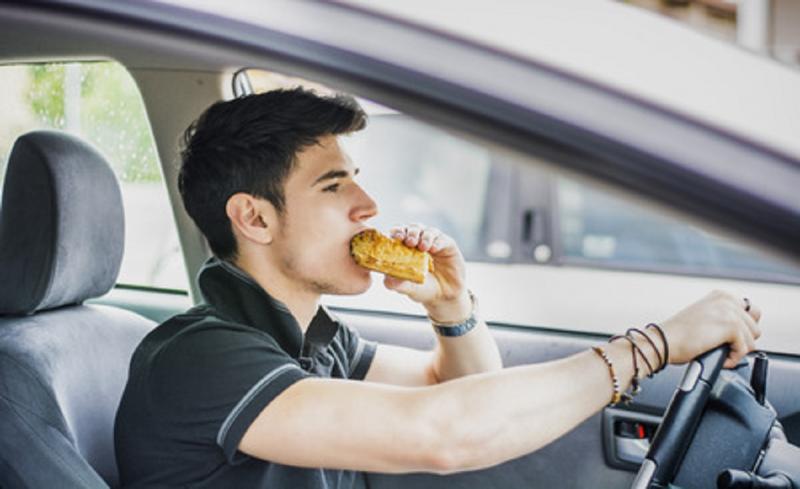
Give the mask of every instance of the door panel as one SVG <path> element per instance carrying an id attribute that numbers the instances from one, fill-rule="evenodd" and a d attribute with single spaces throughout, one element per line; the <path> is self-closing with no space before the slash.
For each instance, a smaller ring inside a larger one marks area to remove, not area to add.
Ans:
<path id="1" fill-rule="evenodd" d="M 609 429 L 609 419 L 615 416 L 639 419 L 651 423 L 662 415 L 683 373 L 684 367 L 669 367 L 659 375 L 642 383 L 643 390 L 634 403 L 594 415 L 563 437 L 538 451 L 489 469 L 446 476 L 426 474 L 394 475 L 370 474 L 370 487 L 384 489 L 413 487 L 418 488 L 481 488 L 514 489 L 548 488 L 581 489 L 589 487 L 597 489 L 630 487 L 636 465 L 627 470 L 612 467 L 608 462 L 613 456 L 609 445 L 615 442 L 613 429 Z M 525 328 L 492 325 L 492 330 L 506 367 L 548 361 L 578 352 L 607 339 L 603 336 L 558 331 L 535 327 Z M 357 329 L 363 337 L 379 342 L 424 349 L 431 349 L 436 339 L 424 318 L 394 314 L 388 315 L 372 312 L 364 313 L 349 309 L 333 308 L 340 318 Z M 800 392 L 791 388 L 800 376 L 800 363 L 792 356 L 775 356 L 770 363 L 768 396 L 778 412 L 792 442 L 798 443 L 798 426 L 800 422 Z M 741 368 L 742 374 L 749 377 L 749 365 Z"/>

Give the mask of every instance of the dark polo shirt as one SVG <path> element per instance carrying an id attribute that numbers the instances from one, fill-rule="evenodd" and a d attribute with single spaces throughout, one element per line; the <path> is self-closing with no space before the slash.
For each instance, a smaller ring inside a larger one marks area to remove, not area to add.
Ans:
<path id="1" fill-rule="evenodd" d="M 374 356 L 376 345 L 359 337 L 356 331 L 338 321 L 323 306 L 318 310 L 304 337 L 297 323 L 285 305 L 270 297 L 253 279 L 230 263 L 211 258 L 200 272 L 198 282 L 206 302 L 166 321 L 148 334 L 136 350 L 131 361 L 130 374 L 116 418 L 115 435 L 116 453 L 122 484 L 131 488 L 156 487 L 302 489 L 362 488 L 366 486 L 363 473 L 349 471 L 299 468 L 255 459 L 236 450 L 244 433 L 257 416 L 272 400 L 297 381 L 310 377 L 363 379 Z"/>

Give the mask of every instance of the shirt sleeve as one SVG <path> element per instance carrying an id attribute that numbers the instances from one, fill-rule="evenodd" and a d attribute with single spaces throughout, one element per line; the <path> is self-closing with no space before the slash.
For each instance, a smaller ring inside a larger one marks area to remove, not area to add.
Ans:
<path id="1" fill-rule="evenodd" d="M 348 378 L 355 380 L 363 380 L 366 376 L 375 354 L 377 347 L 377 343 L 365 339 L 360 336 L 357 330 L 345 324 L 341 323 L 340 333 L 343 337 L 342 342 L 347 353 L 349 369 Z"/>
<path id="2" fill-rule="evenodd" d="M 219 447 L 228 463 L 235 463 L 238 446 L 244 434 L 255 419 L 266 406 L 291 385 L 312 375 L 302 369 L 297 362 L 280 348 L 270 336 L 248 328 L 215 325 L 214 327 L 196 327 L 191 331 L 183 334 L 159 354 L 150 380 L 156 385 L 153 390 L 169 425 L 176 430 L 175 436 L 194 446 L 201 441 L 205 446 Z"/>

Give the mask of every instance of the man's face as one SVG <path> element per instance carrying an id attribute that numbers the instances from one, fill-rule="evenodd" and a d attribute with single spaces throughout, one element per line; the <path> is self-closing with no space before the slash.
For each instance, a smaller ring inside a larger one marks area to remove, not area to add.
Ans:
<path id="1" fill-rule="evenodd" d="M 284 275 L 305 288 L 321 294 L 356 294 L 364 292 L 371 284 L 370 272 L 356 264 L 349 253 L 349 242 L 354 235 L 367 227 L 364 222 L 378 213 L 376 204 L 370 197 L 354 180 L 358 170 L 342 150 L 335 136 L 324 136 L 318 143 L 307 148 L 297 155 L 297 160 L 285 183 L 285 208 L 272 245 Z"/>

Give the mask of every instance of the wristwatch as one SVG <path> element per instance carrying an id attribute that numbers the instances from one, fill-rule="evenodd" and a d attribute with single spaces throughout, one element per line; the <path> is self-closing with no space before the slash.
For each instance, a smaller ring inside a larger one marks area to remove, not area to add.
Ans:
<path id="1" fill-rule="evenodd" d="M 471 310 L 469 316 L 465 319 L 463 321 L 451 323 L 437 321 L 429 315 L 428 316 L 432 324 L 434 329 L 438 335 L 446 337 L 454 337 L 463 336 L 473 329 L 479 323 L 476 315 L 477 311 L 477 300 L 472 291 L 467 290 L 471 303 Z"/>

